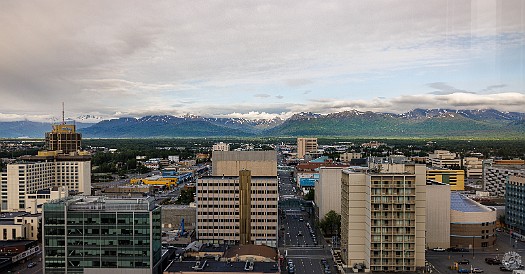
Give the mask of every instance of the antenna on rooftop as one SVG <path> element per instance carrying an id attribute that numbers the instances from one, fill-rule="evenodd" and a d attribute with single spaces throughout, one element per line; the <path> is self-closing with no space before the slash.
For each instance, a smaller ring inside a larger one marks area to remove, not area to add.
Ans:
<path id="1" fill-rule="evenodd" d="M 64 102 L 62 102 L 62 123 L 64 126 L 65 122 L 65 113 Z"/>

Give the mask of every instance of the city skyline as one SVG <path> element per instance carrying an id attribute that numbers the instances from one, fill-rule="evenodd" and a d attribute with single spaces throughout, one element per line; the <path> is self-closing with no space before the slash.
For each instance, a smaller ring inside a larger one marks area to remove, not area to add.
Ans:
<path id="1" fill-rule="evenodd" d="M 118 1 L 104 2 L 46 1 L 42 2 L 2 2 L 0 12 L 0 38 L 8 43 L 0 44 L 0 96 L 5 103 L 0 113 L 0 121 L 15 121 L 20 120 L 47 121 L 60 116 L 60 102 L 66 102 L 67 117 L 91 115 L 105 119 L 123 117 L 138 117 L 157 114 L 176 115 L 191 114 L 209 117 L 270 118 L 277 116 L 286 118 L 297 112 L 333 113 L 352 109 L 400 113 L 416 108 L 480 109 L 493 108 L 502 111 L 521 111 L 525 101 L 525 3 L 518 1 L 405 1 L 401 2 L 377 1 L 362 3 L 336 1 L 319 3 L 315 1 L 267 2 L 245 2 L 171 1 L 154 3 Z"/>

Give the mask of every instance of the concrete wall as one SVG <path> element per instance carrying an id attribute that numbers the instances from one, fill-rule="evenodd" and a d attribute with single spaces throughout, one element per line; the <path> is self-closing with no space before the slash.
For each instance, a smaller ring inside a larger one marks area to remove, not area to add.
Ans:
<path id="1" fill-rule="evenodd" d="M 276 151 L 214 151 L 212 155 L 212 176 L 239 176 L 239 170 L 250 170 L 253 177 L 254 176 L 277 176 L 277 156 Z"/>
<path id="2" fill-rule="evenodd" d="M 448 185 L 426 185 L 427 195 L 427 201 L 426 218 L 427 222 L 426 245 L 427 248 L 435 248 L 439 247 L 444 248 L 450 248 L 450 193 L 451 191 Z"/>
<path id="3" fill-rule="evenodd" d="M 340 215 L 341 211 L 341 186 L 342 168 L 334 167 L 321 167 L 319 173 L 320 178 L 315 185 L 315 196 L 314 200 L 319 209 L 319 218 L 322 219 L 329 211 L 333 210 Z"/>

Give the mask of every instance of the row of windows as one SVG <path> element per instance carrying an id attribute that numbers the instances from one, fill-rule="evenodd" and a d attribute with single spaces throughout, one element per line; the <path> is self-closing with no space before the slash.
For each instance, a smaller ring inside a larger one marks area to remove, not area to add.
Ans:
<path id="1" fill-rule="evenodd" d="M 198 233 L 199 237 L 229 237 L 227 236 L 233 237 L 231 236 L 239 237 L 239 233 L 223 233 L 225 232 L 218 233 L 214 233 L 200 232 Z M 252 236 L 259 237 L 276 238 L 276 234 L 274 233 L 254 233 L 250 235 Z"/>
<path id="2" fill-rule="evenodd" d="M 198 191 L 200 192 L 198 193 L 209 193 L 228 194 L 239 194 L 239 190 L 215 190 L 203 189 Z M 277 190 L 253 190 L 252 189 L 251 194 L 277 194 Z"/>
<path id="3" fill-rule="evenodd" d="M 198 186 L 208 186 L 212 187 L 214 186 L 219 187 L 223 187 L 227 186 L 232 187 L 239 187 L 239 183 L 233 183 L 213 182 L 204 182 L 200 181 L 199 183 L 198 181 Z M 271 183 L 252 183 L 251 186 L 253 187 L 255 186 L 256 187 L 277 186 L 277 183 L 273 183 L 269 182 Z"/>

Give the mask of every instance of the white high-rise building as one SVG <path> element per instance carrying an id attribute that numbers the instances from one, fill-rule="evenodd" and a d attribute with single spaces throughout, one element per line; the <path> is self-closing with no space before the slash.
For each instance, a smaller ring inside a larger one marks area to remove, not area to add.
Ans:
<path id="1" fill-rule="evenodd" d="M 2 211 L 25 211 L 27 207 L 34 206 L 28 203 L 29 196 L 33 196 L 40 190 L 64 186 L 70 191 L 74 191 L 80 193 L 90 194 L 91 190 L 91 167 L 90 156 L 58 156 L 36 156 L 24 157 L 22 162 L 9 164 L 6 171 L 1 173 L 1 190 L 0 203 Z"/>

